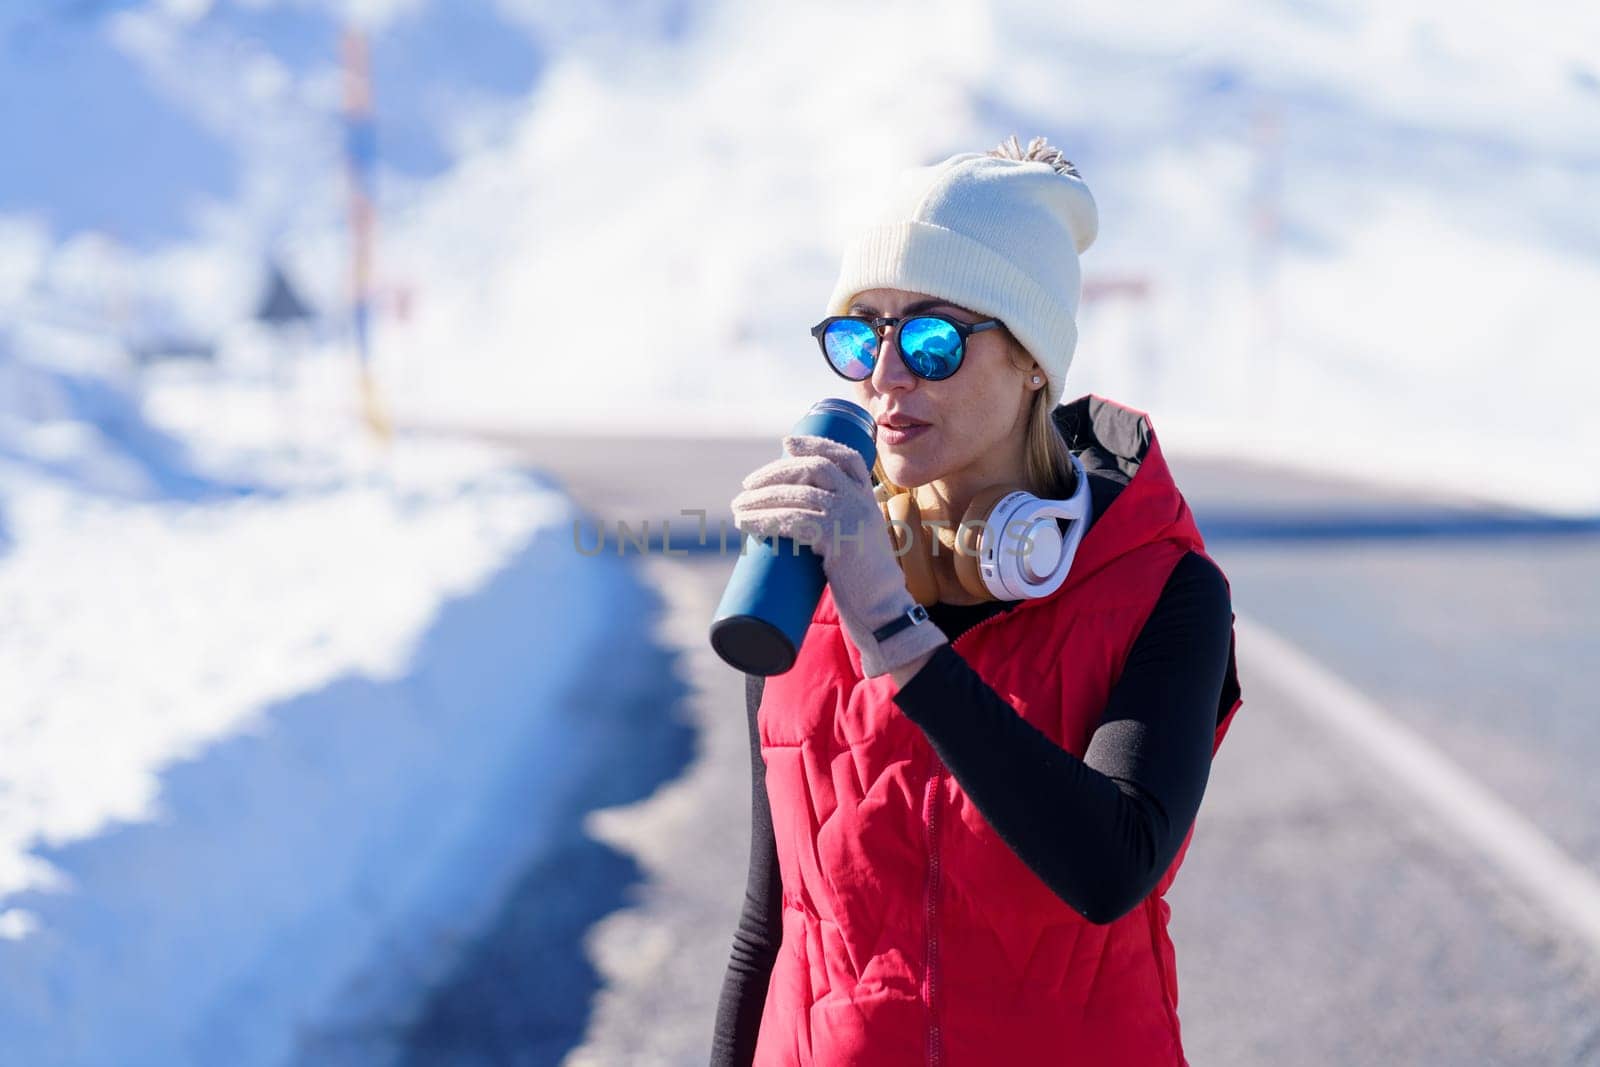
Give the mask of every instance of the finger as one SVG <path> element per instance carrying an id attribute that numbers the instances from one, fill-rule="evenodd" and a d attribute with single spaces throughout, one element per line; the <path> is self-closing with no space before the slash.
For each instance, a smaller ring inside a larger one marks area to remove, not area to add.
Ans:
<path id="1" fill-rule="evenodd" d="M 844 498 L 857 494 L 871 495 L 870 478 L 865 483 L 858 477 L 866 471 L 859 455 L 852 453 L 856 468 L 855 473 L 841 465 L 838 456 L 806 455 L 794 458 L 793 462 L 811 464 L 805 468 L 804 482 L 826 489 Z"/>
<path id="2" fill-rule="evenodd" d="M 788 435 L 783 442 L 785 450 L 795 456 L 822 456 L 830 460 L 854 480 L 870 487 L 871 476 L 865 461 L 859 452 L 851 446 L 816 435 Z"/>
<path id="3" fill-rule="evenodd" d="M 746 492 L 762 489 L 786 486 L 800 488 L 808 487 L 822 493 L 831 494 L 827 506 L 835 507 L 848 495 L 864 492 L 860 486 L 833 462 L 822 456 L 804 457 L 805 467 L 778 468 L 767 474 L 757 476 L 753 473 L 746 488 Z M 790 462 L 801 463 L 800 458 Z"/>
<path id="4" fill-rule="evenodd" d="M 742 487 L 747 489 L 769 484 L 786 483 L 824 485 L 829 470 L 835 466 L 828 458 L 820 456 L 782 456 L 751 472 L 742 481 Z"/>
<path id="5" fill-rule="evenodd" d="M 755 510 L 743 516 L 737 524 L 741 531 L 754 533 L 762 538 L 787 537 L 820 549 L 825 525 L 823 517 L 813 512 L 794 509 Z"/>
<path id="6" fill-rule="evenodd" d="M 772 485 L 755 487 L 742 491 L 733 498 L 731 505 L 734 515 L 764 509 L 804 509 L 823 516 L 831 511 L 835 501 L 834 494 L 829 490 L 809 485 L 786 483 L 777 483 Z"/>

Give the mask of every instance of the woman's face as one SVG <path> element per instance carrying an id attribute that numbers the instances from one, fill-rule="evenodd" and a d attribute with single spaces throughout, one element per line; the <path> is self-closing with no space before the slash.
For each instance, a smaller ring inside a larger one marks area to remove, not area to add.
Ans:
<path id="1" fill-rule="evenodd" d="M 910 487 L 952 477 L 970 468 L 978 484 L 986 484 L 990 467 L 1007 476 L 1004 466 L 1020 456 L 1023 422 L 1034 388 L 1043 388 L 1045 376 L 1007 331 L 995 329 L 972 334 L 966 338 L 964 360 L 954 375 L 936 382 L 916 377 L 901 360 L 894 329 L 879 344 L 879 357 L 870 377 L 853 385 L 854 399 L 879 421 L 877 444 L 886 475 L 896 484 Z M 895 318 L 930 310 L 971 325 L 988 317 L 924 293 L 884 288 L 857 292 L 848 313 Z M 882 424 L 897 417 L 927 424 L 904 438 Z M 1029 379 L 1037 372 L 1041 380 L 1036 387 Z"/>

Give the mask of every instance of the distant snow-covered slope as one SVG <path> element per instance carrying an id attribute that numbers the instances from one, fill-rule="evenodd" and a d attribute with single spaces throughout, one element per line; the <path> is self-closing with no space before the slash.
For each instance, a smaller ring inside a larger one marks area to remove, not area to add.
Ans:
<path id="1" fill-rule="evenodd" d="M 377 354 L 385 391 L 403 417 L 535 428 L 781 431 L 814 397 L 841 392 L 808 336 L 851 228 L 895 167 L 1043 133 L 1074 157 L 1101 205 L 1100 237 L 1084 258 L 1088 278 L 1142 280 L 1148 297 L 1087 303 L 1068 393 L 1100 392 L 1151 411 L 1169 446 L 1243 451 L 1387 479 L 1454 486 L 1563 510 L 1600 507 L 1600 431 L 1585 407 L 1600 383 L 1587 311 L 1600 271 L 1600 136 L 1600 13 L 1580 5 L 1513 10 L 1492 5 L 1231 3 L 1164 14 L 994 0 L 766 5 L 717 0 L 581 5 L 515 0 L 458 5 L 416 0 L 362 5 L 374 42 L 381 150 Z M 307 4 L 128 4 L 94 24 L 160 99 L 226 146 L 237 180 L 210 183 L 196 147 L 197 231 L 120 262 L 113 274 L 132 293 L 181 305 L 186 321 L 222 336 L 248 308 L 267 247 L 279 250 L 320 310 L 338 312 L 347 276 L 331 9 Z M 40 276 L 62 288 L 89 286 L 83 252 L 49 256 Z"/>
<path id="2" fill-rule="evenodd" d="M 1586 358 L 1589 296 L 1600 282 L 1600 217 L 1588 209 L 1600 187 L 1600 83 L 1580 41 L 1600 39 L 1600 17 L 1569 8 L 1562 16 L 1373 4 L 1336 11 L 1281 4 L 1220 5 L 1157 27 L 1140 15 L 952 0 L 922 5 L 716 5 L 679 46 L 637 42 L 633 61 L 604 68 L 583 55 L 556 56 L 509 136 L 431 183 L 390 223 L 385 252 L 393 269 L 418 283 L 415 315 L 383 336 L 385 376 L 407 414 L 538 428 L 782 431 L 812 398 L 841 391 L 808 338 L 849 230 L 895 167 L 1043 133 L 1077 159 L 1101 206 L 1101 237 L 1084 258 L 1089 278 L 1139 278 L 1149 287 L 1146 300 L 1088 303 L 1068 393 L 1099 392 L 1150 410 L 1170 447 L 1251 453 L 1403 484 L 1431 484 L 1564 511 L 1600 508 L 1600 426 L 1584 412 L 1600 385 L 1600 364 Z"/>

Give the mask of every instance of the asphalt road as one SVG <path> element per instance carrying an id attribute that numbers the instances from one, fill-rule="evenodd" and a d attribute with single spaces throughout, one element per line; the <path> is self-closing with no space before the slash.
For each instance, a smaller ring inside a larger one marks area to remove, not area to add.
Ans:
<path id="1" fill-rule="evenodd" d="M 1191 848 L 1171 893 L 1185 1049 L 1194 1065 L 1600 1064 L 1600 942 L 1585 939 L 1461 832 L 1459 814 L 1420 797 L 1405 773 L 1309 710 L 1307 690 L 1241 635 L 1238 657 L 1244 703 L 1215 763 Z M 1379 489 L 1260 466 L 1191 458 L 1169 451 L 1168 460 L 1232 589 L 1235 612 L 1300 649 L 1532 826 L 1589 877 L 1600 874 L 1600 576 L 1600 526 L 1565 526 L 1479 502 Z M 685 772 L 639 803 L 592 812 L 587 828 L 645 871 L 642 888 L 580 935 L 600 980 L 565 1064 L 702 1064 L 743 888 L 748 846 L 750 772 L 740 676 L 711 653 L 704 634 L 735 558 L 712 553 L 664 555 L 660 520 L 671 520 L 675 542 L 697 522 L 681 512 L 703 507 L 716 527 L 743 474 L 778 454 L 775 440 L 527 437 L 507 443 L 532 465 L 553 473 L 591 514 L 574 545 L 594 549 L 597 529 L 651 522 L 646 552 L 625 548 L 667 606 L 655 639 L 681 670 L 661 691 L 699 732 Z"/>

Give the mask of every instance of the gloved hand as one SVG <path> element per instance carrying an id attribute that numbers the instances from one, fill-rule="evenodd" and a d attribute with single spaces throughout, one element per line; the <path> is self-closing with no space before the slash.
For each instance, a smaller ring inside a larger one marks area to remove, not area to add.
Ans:
<path id="1" fill-rule="evenodd" d="M 863 672 L 868 678 L 884 674 L 948 642 L 948 637 L 930 619 L 907 627 L 879 643 L 871 633 L 906 613 L 916 603 L 908 590 L 864 460 L 852 447 L 819 436 L 791 435 L 783 439 L 785 455 L 756 469 L 743 479 L 743 490 L 732 499 L 732 510 L 737 525 L 767 537 L 788 537 L 808 545 L 819 555 L 844 627 L 861 654 Z"/>

